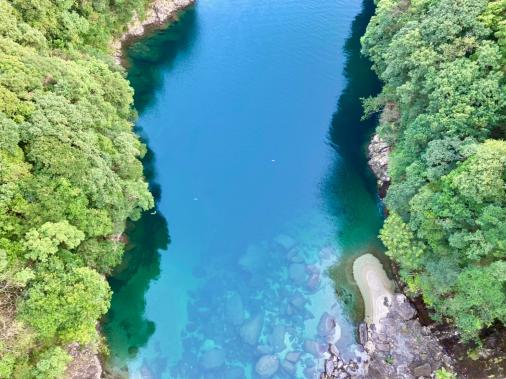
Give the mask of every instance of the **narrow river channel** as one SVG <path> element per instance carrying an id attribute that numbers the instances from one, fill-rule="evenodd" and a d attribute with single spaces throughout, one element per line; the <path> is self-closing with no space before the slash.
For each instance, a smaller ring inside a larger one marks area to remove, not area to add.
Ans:
<path id="1" fill-rule="evenodd" d="M 366 165 L 365 148 L 375 120 L 361 122 L 360 98 L 376 93 L 380 87 L 367 62 L 360 55 L 360 38 L 373 11 L 372 0 L 199 0 L 195 8 L 186 12 L 176 24 L 131 45 L 127 52 L 129 63 L 128 76 L 136 92 L 135 104 L 140 116 L 136 128 L 148 147 L 144 167 L 158 206 L 128 228 L 129 248 L 122 266 L 109 281 L 115 293 L 104 327 L 111 349 L 111 364 L 133 378 L 216 379 L 260 378 L 257 372 L 272 373 L 273 378 L 313 378 L 318 368 L 318 349 L 328 341 L 335 342 L 344 355 L 353 355 L 356 349 L 356 323 L 362 316 L 361 300 L 354 285 L 350 268 L 354 257 L 365 252 L 382 253 L 376 236 L 383 220 L 374 180 Z M 332 328 L 331 318 L 338 324 Z"/>

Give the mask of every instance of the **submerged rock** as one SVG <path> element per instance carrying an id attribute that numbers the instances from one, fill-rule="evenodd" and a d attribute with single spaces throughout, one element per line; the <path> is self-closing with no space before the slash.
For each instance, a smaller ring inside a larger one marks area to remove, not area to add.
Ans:
<path id="1" fill-rule="evenodd" d="M 292 352 L 288 352 L 285 357 L 285 360 L 294 363 L 296 363 L 299 359 L 302 353 L 293 351 Z"/>
<path id="2" fill-rule="evenodd" d="M 330 246 L 329 246 L 322 248 L 319 253 L 320 258 L 324 260 L 328 259 L 334 256 L 336 253 L 334 248 Z"/>
<path id="3" fill-rule="evenodd" d="M 306 284 L 306 285 L 309 290 L 314 292 L 314 291 L 318 290 L 318 289 L 320 285 L 320 279 L 319 274 L 315 273 L 313 273 L 308 280 Z"/>
<path id="4" fill-rule="evenodd" d="M 286 359 L 280 363 L 283 370 L 284 371 L 291 376 L 292 376 L 295 374 L 296 370 L 296 366 L 293 362 L 287 361 Z"/>
<path id="5" fill-rule="evenodd" d="M 307 274 L 306 272 L 305 265 L 301 263 L 292 263 L 289 267 L 289 275 L 290 279 L 294 281 L 295 283 L 300 285 L 304 283 L 306 279 Z"/>
<path id="6" fill-rule="evenodd" d="M 225 353 L 222 349 L 214 348 L 204 353 L 201 358 L 200 363 L 203 368 L 208 370 L 213 369 L 219 368 L 224 364 L 225 360 Z"/>
<path id="7" fill-rule="evenodd" d="M 238 264 L 245 270 L 253 273 L 257 270 L 263 265 L 265 264 L 264 257 L 264 251 L 261 247 L 254 245 L 250 245 L 247 249 L 245 253 L 239 258 Z"/>
<path id="8" fill-rule="evenodd" d="M 291 237 L 287 235 L 281 234 L 283 235 L 278 235 L 274 240 L 275 242 L 286 250 L 288 250 L 295 246 L 295 240 Z"/>
<path id="9" fill-rule="evenodd" d="M 251 345 L 256 345 L 261 333 L 263 325 L 263 315 L 257 315 L 246 322 L 240 329 L 240 335 L 243 341 Z"/>
<path id="10" fill-rule="evenodd" d="M 243 379 L 246 377 L 244 373 L 244 369 L 240 367 L 231 367 L 226 369 L 224 375 L 225 375 L 225 379 Z"/>
<path id="11" fill-rule="evenodd" d="M 234 325 L 239 325 L 243 323 L 245 317 L 244 312 L 244 308 L 243 304 L 242 299 L 238 293 L 234 292 L 231 296 L 227 298 L 225 306 L 226 316 L 229 321 Z"/>
<path id="12" fill-rule="evenodd" d="M 326 311 L 321 317 L 317 327 L 317 332 L 320 337 L 327 338 L 332 335 L 334 334 L 336 326 L 336 322 L 333 317 L 331 317 Z"/>
<path id="13" fill-rule="evenodd" d="M 256 349 L 257 352 L 262 355 L 271 354 L 275 351 L 274 350 L 272 346 L 268 345 L 258 345 Z"/>
<path id="14" fill-rule="evenodd" d="M 309 353 L 318 358 L 322 355 L 322 351 L 318 342 L 314 340 L 305 340 L 304 343 L 304 350 L 308 353 Z"/>
<path id="15" fill-rule="evenodd" d="M 276 325 L 273 329 L 273 330 L 269 337 L 270 343 L 272 346 L 275 352 L 279 352 L 285 349 L 286 346 L 285 343 L 286 328 L 282 325 Z"/>
<path id="16" fill-rule="evenodd" d="M 294 294 L 290 301 L 290 304 L 299 309 L 303 309 L 305 306 L 307 302 L 307 300 L 304 296 L 299 293 L 295 293 L 297 294 Z"/>
<path id="17" fill-rule="evenodd" d="M 279 368 L 279 362 L 278 358 L 274 355 L 264 355 L 256 362 L 255 370 L 257 374 L 264 378 L 269 378 L 277 372 Z"/>

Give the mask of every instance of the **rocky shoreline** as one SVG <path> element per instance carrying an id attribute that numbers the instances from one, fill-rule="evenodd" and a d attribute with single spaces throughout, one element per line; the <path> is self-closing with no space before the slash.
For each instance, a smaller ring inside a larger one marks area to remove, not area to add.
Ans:
<path id="1" fill-rule="evenodd" d="M 387 316 L 380 321 L 379 325 L 371 324 L 360 324 L 360 341 L 364 349 L 362 355 L 352 360 L 346 360 L 342 358 L 335 346 L 329 344 L 324 372 L 320 374 L 320 379 L 349 379 L 353 378 L 390 379 L 400 379 L 433 378 L 436 370 L 443 368 L 452 372 L 454 365 L 452 359 L 447 355 L 430 328 L 421 325 L 416 318 L 416 310 L 403 294 L 395 293 L 388 305 L 389 310 Z"/>
<path id="2" fill-rule="evenodd" d="M 387 308 L 382 314 L 383 317 L 374 319 L 372 315 L 367 316 L 366 321 L 359 326 L 359 339 L 364 351 L 361 355 L 351 360 L 345 360 L 334 345 L 330 344 L 325 357 L 324 371 L 320 375 L 320 379 L 376 378 L 381 379 L 387 378 L 392 379 L 434 378 L 437 370 L 443 368 L 449 371 L 453 371 L 456 363 L 445 351 L 434 330 L 421 324 L 417 317 L 417 311 L 405 295 L 398 293 L 384 297 L 383 305 Z M 388 173 L 388 164 L 391 147 L 375 133 L 368 147 L 368 162 L 377 179 L 378 190 L 381 198 L 385 197 L 390 181 Z M 359 286 L 364 298 L 368 297 L 363 286 Z"/>
<path id="3" fill-rule="evenodd" d="M 120 65 L 123 63 L 123 49 L 126 43 L 127 43 L 133 39 L 141 37 L 151 30 L 163 27 L 173 20 L 176 19 L 178 14 L 194 4 L 196 0 L 154 0 L 146 11 L 145 17 L 141 20 L 138 15 L 134 13 L 132 20 L 127 26 L 127 30 L 119 38 L 114 40 L 111 45 L 115 62 Z"/>

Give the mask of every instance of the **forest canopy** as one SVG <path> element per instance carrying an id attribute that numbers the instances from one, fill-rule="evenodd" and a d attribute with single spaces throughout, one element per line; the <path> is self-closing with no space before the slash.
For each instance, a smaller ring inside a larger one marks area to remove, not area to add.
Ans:
<path id="1" fill-rule="evenodd" d="M 389 215 L 380 235 L 390 255 L 400 265 L 400 273 L 412 294 L 421 294 L 436 319 L 454 322 L 465 339 L 477 339 L 481 330 L 498 322 L 506 323 L 506 165 L 505 118 L 506 0 L 378 0 L 376 12 L 362 40 L 363 52 L 372 60 L 374 69 L 385 85 L 379 97 L 365 100 L 366 113 L 395 108 L 400 117 L 382 117 L 377 133 L 393 147 L 389 163 L 390 186 L 385 200 Z"/>
<path id="2" fill-rule="evenodd" d="M 153 200 L 143 177 L 143 169 L 140 160 L 146 150 L 132 131 L 135 114 L 132 105 L 133 92 L 120 69 L 111 61 L 109 48 L 112 38 L 122 30 L 134 11 L 142 15 L 147 1 L 135 0 L 120 2 L 98 1 L 16 0 L 0 0 L 0 378 L 59 378 L 70 359 L 66 347 L 74 341 L 96 350 L 99 339 L 96 328 L 97 321 L 108 309 L 111 293 L 105 277 L 121 259 L 124 246 L 121 236 L 127 219 L 137 220 L 143 210 L 153 207 Z"/>

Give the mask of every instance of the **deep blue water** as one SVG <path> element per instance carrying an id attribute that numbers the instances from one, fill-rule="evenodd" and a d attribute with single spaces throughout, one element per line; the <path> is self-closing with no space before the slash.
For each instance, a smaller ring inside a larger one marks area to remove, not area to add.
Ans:
<path id="1" fill-rule="evenodd" d="M 335 342 L 345 355 L 352 355 L 356 348 L 356 322 L 361 316 L 361 301 L 352 282 L 350 268 L 352 258 L 366 251 L 380 251 L 376 236 L 382 220 L 373 178 L 366 167 L 364 147 L 374 121 L 360 122 L 361 110 L 359 98 L 376 92 L 379 84 L 359 52 L 359 39 L 372 12 L 372 3 L 355 0 L 199 0 L 197 7 L 185 13 L 177 23 L 132 45 L 127 52 L 130 64 L 128 76 L 136 92 L 135 104 L 139 112 L 137 130 L 149 148 L 145 161 L 146 174 L 157 200 L 157 208 L 129 227 L 129 249 L 122 266 L 110 281 L 115 294 L 104 329 L 111 347 L 112 364 L 118 369 L 127 368 L 131 378 L 256 378 L 255 367 L 262 356 L 271 355 L 271 366 L 279 366 L 272 378 L 309 378 L 317 372 L 319 349 L 324 351 L 326 342 Z M 318 326 L 325 313 L 338 324 L 332 331 Z M 285 358 L 290 351 L 300 353 L 290 365 Z"/>

